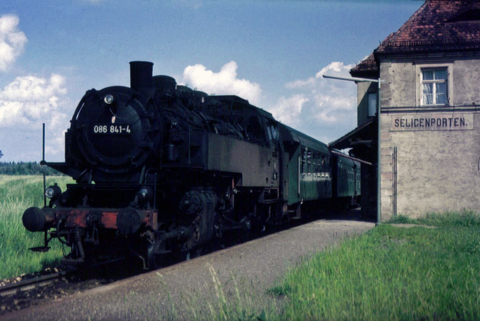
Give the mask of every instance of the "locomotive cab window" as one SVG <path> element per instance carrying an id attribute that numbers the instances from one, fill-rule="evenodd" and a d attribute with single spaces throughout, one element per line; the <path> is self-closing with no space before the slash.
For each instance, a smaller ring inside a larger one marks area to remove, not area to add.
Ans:
<path id="1" fill-rule="evenodd" d="M 273 125 L 275 124 L 270 124 L 269 127 L 271 132 L 272 140 L 276 142 L 277 141 L 279 140 L 279 132 L 277 126 Z"/>
<path id="2" fill-rule="evenodd" d="M 275 147 L 278 143 L 279 139 L 279 132 L 277 126 L 272 122 L 268 121 L 266 124 L 267 134 L 269 142 L 271 147 Z"/>
<path id="3" fill-rule="evenodd" d="M 259 118 L 255 116 L 251 116 L 253 117 L 250 117 L 248 123 L 247 132 L 250 138 L 253 143 L 264 144 L 265 144 L 265 134 L 263 128 L 263 127 Z"/>

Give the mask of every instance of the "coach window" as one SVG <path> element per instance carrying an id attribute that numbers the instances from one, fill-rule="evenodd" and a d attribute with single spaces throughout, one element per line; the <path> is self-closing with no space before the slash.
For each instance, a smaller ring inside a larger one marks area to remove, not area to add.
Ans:
<path id="1" fill-rule="evenodd" d="M 309 159 L 311 155 L 310 150 L 309 152 L 307 147 L 304 152 L 303 161 L 304 162 L 303 167 L 303 173 L 308 173 L 309 171 L 309 169 L 310 159 Z"/>
<path id="2" fill-rule="evenodd" d="M 322 156 L 322 176 L 325 176 L 323 177 L 328 178 L 327 161 L 328 158 L 326 156 Z"/>
<path id="3" fill-rule="evenodd" d="M 326 160 L 326 168 L 327 178 L 331 178 L 331 174 L 330 170 L 331 171 L 330 163 L 330 159 L 327 155 Z"/>

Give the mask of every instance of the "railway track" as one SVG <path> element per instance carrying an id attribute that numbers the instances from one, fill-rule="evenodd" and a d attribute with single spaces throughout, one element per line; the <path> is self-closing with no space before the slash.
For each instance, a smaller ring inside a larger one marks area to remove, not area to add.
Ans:
<path id="1" fill-rule="evenodd" d="M 34 278 L 32 279 L 22 280 L 15 283 L 8 283 L 5 285 L 0 287 L 0 297 L 3 298 L 10 297 L 22 292 L 26 292 L 43 287 L 52 285 L 57 282 L 63 277 L 67 275 L 67 271 L 62 271 L 51 274 Z"/>
<path id="2" fill-rule="evenodd" d="M 85 269 L 78 269 L 66 271 L 56 271 L 49 274 L 37 276 L 32 275 L 28 275 L 5 280 L 0 280 L 0 317 L 6 314 L 33 306 L 44 304 L 63 298 L 70 295 L 82 292 L 104 285 L 140 274 L 144 272 L 140 267 L 137 261 L 129 262 L 122 259 L 120 260 L 113 260 L 106 263 L 91 266 Z M 165 267 L 180 262 L 180 260 L 177 259 L 165 262 Z"/>
<path id="3" fill-rule="evenodd" d="M 70 294 L 78 282 L 72 282 L 72 277 L 75 271 L 61 271 L 41 276 L 31 277 L 17 281 L 14 279 L 0 285 L 0 316 L 9 312 L 23 309 L 33 305 L 37 305 L 46 301 L 59 298 Z"/>
<path id="4" fill-rule="evenodd" d="M 78 293 L 125 278 L 132 276 L 132 273 L 123 271 L 116 274 L 108 275 L 108 273 L 97 273 L 91 270 L 71 270 L 67 271 L 60 271 L 49 274 L 16 281 L 15 279 L 11 280 L 3 285 L 0 282 L 0 316 L 7 313 L 27 308 L 31 306 L 47 303 L 73 294 Z"/>
<path id="5" fill-rule="evenodd" d="M 123 259 L 119 261 L 113 261 L 83 270 L 60 271 L 46 275 L 36 276 L 23 276 L 27 279 L 15 278 L 4 281 L 0 280 L 0 316 L 36 305 L 47 304 L 51 301 L 57 300 L 72 294 L 78 293 L 143 273 L 143 270 L 136 268 L 131 269 L 131 264 L 125 263 Z M 218 244 L 206 250 L 204 254 L 231 246 L 232 244 Z M 184 261 L 179 258 L 170 258 L 165 263 L 165 267 Z"/>

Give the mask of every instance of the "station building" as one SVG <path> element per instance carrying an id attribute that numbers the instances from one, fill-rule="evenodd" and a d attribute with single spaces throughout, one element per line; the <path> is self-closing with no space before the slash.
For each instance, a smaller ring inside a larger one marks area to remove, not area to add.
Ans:
<path id="1" fill-rule="evenodd" d="M 381 195 L 381 220 L 385 221 L 398 214 L 415 218 L 430 212 L 462 211 L 467 210 L 480 211 L 480 0 L 427 0 L 399 30 L 391 34 L 365 59 L 350 71 L 353 77 L 372 79 L 380 82 L 357 82 L 358 125 L 356 129 L 330 144 L 334 148 L 352 148 L 350 154 L 371 163 L 362 173 L 362 208 L 372 216 L 377 212 L 377 194 Z M 380 138 L 378 131 L 378 103 L 380 107 Z M 376 181 L 380 172 L 379 187 Z"/>

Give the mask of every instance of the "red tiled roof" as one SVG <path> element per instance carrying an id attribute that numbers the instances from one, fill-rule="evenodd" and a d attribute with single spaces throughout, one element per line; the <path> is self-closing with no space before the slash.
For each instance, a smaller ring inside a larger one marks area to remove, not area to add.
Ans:
<path id="1" fill-rule="evenodd" d="M 398 31 L 389 35 L 374 52 L 386 54 L 391 53 L 426 52 L 451 51 L 454 50 L 476 50 L 480 49 L 480 0 L 426 0 L 424 4 L 410 17 Z M 378 67 L 372 54 L 351 70 L 352 75 L 360 73 L 378 72 Z"/>
<path id="2" fill-rule="evenodd" d="M 375 60 L 374 54 L 372 53 L 353 68 L 350 70 L 350 74 L 354 77 L 370 77 L 374 78 L 378 77 L 378 66 Z"/>

